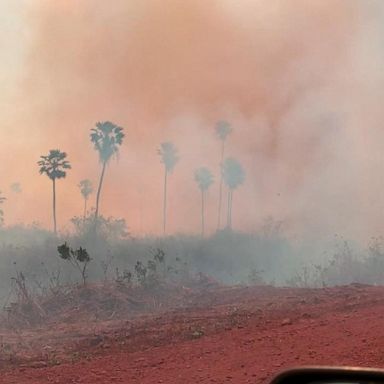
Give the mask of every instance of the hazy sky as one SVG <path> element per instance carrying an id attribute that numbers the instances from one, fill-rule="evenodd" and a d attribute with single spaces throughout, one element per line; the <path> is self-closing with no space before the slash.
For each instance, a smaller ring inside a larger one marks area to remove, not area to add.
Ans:
<path id="1" fill-rule="evenodd" d="M 102 214 L 125 217 L 132 232 L 159 232 L 161 227 L 162 169 L 156 150 L 161 141 L 172 140 L 179 149 L 181 160 L 170 179 L 169 229 L 173 232 L 199 231 L 199 194 L 193 178 L 194 168 L 208 165 L 218 178 L 219 144 L 213 129 L 216 120 L 225 119 L 232 123 L 234 131 L 228 142 L 228 154 L 239 159 L 246 167 L 247 181 L 234 195 L 233 222 L 237 228 L 254 230 L 268 214 L 284 221 L 291 232 L 343 233 L 366 236 L 383 231 L 383 123 L 384 5 L 379 0 L 139 0 L 106 2 L 102 0 L 1 0 L 0 5 L 0 42 L 3 54 L 0 63 L 0 155 L 0 188 L 9 199 L 4 207 L 6 224 L 38 221 L 47 226 L 51 224 L 51 185 L 47 178 L 38 174 L 37 159 L 51 148 L 58 148 L 67 152 L 73 168 L 58 184 L 58 216 L 60 228 L 69 228 L 68 219 L 82 211 L 82 202 L 77 186 L 80 179 L 89 178 L 96 183 L 99 175 L 98 159 L 89 141 L 89 131 L 97 121 L 111 120 L 125 128 L 126 138 L 118 161 L 111 162 L 107 172 L 101 207 Z M 215 229 L 218 187 L 216 182 L 208 196 L 208 226 Z M 22 194 L 12 193 L 10 185 L 20 181 Z"/>

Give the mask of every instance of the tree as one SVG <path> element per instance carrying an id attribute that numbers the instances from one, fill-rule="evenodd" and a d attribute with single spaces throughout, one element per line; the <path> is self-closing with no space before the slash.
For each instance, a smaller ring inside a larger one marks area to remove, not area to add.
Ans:
<path id="1" fill-rule="evenodd" d="M 161 161 L 164 165 L 164 184 L 163 207 L 163 233 L 165 236 L 166 230 L 166 224 L 167 202 L 167 182 L 168 174 L 172 172 L 179 159 L 177 149 L 172 142 L 163 142 L 158 150 L 158 154 L 161 156 Z"/>
<path id="2" fill-rule="evenodd" d="M 0 227 L 1 227 L 4 221 L 4 213 L 2 209 L 0 209 Z M 5 201 L 6 199 L 3 195 L 2 197 L 2 193 L 0 190 L 0 205 L 2 205 Z"/>
<path id="3" fill-rule="evenodd" d="M 56 210 L 56 179 L 66 178 L 66 170 L 72 168 L 68 160 L 66 160 L 67 155 L 65 152 L 61 152 L 58 148 L 54 150 L 50 150 L 49 154 L 45 156 L 40 156 L 41 160 L 37 162 L 40 168 L 39 171 L 40 174 L 46 174 L 52 182 L 53 192 L 53 218 L 54 230 L 55 236 L 57 233 Z"/>
<path id="4" fill-rule="evenodd" d="M 123 130 L 124 129 L 108 121 L 96 123 L 96 128 L 91 129 L 90 137 L 96 151 L 98 152 L 100 161 L 102 165 L 102 169 L 99 182 L 96 199 L 95 220 L 95 224 L 98 218 L 99 212 L 99 206 L 100 196 L 104 178 L 105 170 L 108 163 L 112 157 L 118 155 L 119 148 L 122 144 L 124 136 Z"/>
<path id="5" fill-rule="evenodd" d="M 89 197 L 93 192 L 93 187 L 92 182 L 88 179 L 84 179 L 79 182 L 78 186 L 80 189 L 80 191 L 84 199 L 84 209 L 83 218 L 85 221 L 87 209 L 87 202 Z"/>
<path id="6" fill-rule="evenodd" d="M 205 167 L 200 167 L 202 168 L 197 169 L 195 173 L 195 181 L 196 181 L 201 192 L 201 236 L 204 237 L 205 223 L 205 196 L 206 192 L 212 184 L 213 182 L 213 176 L 209 169 Z"/>
<path id="7" fill-rule="evenodd" d="M 228 197 L 227 220 L 227 227 L 230 229 L 232 226 L 232 211 L 233 195 L 233 191 L 239 187 L 244 182 L 245 178 L 245 174 L 244 170 L 242 166 L 236 159 L 232 158 L 227 158 L 224 162 L 222 172 L 224 181 L 228 188 Z"/>
<path id="8" fill-rule="evenodd" d="M 216 123 L 215 130 L 216 134 L 221 141 L 221 147 L 220 170 L 220 175 L 219 192 L 218 213 L 217 230 L 219 230 L 221 225 L 221 218 L 222 198 L 223 176 L 223 165 L 225 149 L 225 143 L 228 135 L 231 133 L 232 129 L 230 125 L 227 121 L 221 120 Z"/>

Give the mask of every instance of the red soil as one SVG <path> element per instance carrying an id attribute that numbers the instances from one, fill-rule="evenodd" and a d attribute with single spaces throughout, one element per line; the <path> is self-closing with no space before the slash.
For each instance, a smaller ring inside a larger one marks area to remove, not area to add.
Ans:
<path id="1" fill-rule="evenodd" d="M 264 287 L 246 288 L 213 288 L 203 293 L 192 293 L 188 305 L 176 310 L 111 322 L 89 321 L 85 323 L 58 326 L 45 329 L 24 331 L 18 334 L 19 340 L 18 350 L 12 349 L 12 353 L 6 351 L 4 346 L 1 352 L 8 360 L 4 358 L 0 378 L 0 383 L 66 383 L 168 383 L 265 383 L 276 373 L 285 368 L 301 365 L 350 365 L 384 367 L 384 287 L 353 286 L 313 290 Z M 29 358 L 21 359 L 24 352 Z M 33 351 L 28 350 L 27 346 L 33 346 Z"/>

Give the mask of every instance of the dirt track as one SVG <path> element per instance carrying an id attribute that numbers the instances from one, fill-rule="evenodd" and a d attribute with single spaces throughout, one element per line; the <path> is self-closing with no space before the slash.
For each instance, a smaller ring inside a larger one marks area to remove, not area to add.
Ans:
<path id="1" fill-rule="evenodd" d="M 3 365 L 0 382 L 5 383 L 158 383 L 255 383 L 266 382 L 277 372 L 288 367 L 311 364 L 354 365 L 384 367 L 384 288 L 379 287 L 353 286 L 317 290 L 279 289 L 270 287 L 250 288 L 214 288 L 191 297 L 190 305 L 178 310 L 138 317 L 127 321 L 82 324 L 69 327 L 61 326 L 60 331 L 53 328 L 48 333 L 41 330 L 25 332 L 21 337 L 32 337 L 40 342 L 42 350 L 59 348 L 58 344 L 52 344 L 52 334 L 60 334 L 60 339 L 65 340 L 66 333 L 71 340 L 62 350 L 59 361 L 52 351 L 45 355 L 37 350 L 34 358 L 27 362 L 15 361 Z M 85 331 L 93 328 L 98 330 L 92 333 Z"/>

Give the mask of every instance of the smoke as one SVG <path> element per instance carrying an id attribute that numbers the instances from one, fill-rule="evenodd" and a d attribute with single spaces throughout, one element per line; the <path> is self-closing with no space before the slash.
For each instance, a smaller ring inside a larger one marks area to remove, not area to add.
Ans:
<path id="1" fill-rule="evenodd" d="M 6 207 L 8 220 L 36 220 L 50 224 L 50 187 L 48 179 L 38 176 L 35 160 L 50 149 L 58 147 L 67 152 L 74 168 L 58 186 L 59 221 L 62 228 L 71 216 L 81 213 L 81 196 L 76 187 L 79 180 L 85 177 L 97 182 L 99 167 L 96 156 L 88 139 L 89 130 L 97 121 L 109 119 L 126 128 L 126 138 L 118 163 L 112 162 L 108 168 L 101 209 L 102 213 L 125 217 L 133 232 L 159 232 L 161 224 L 162 170 L 156 149 L 161 141 L 172 140 L 179 149 L 181 159 L 170 179 L 169 228 L 171 232 L 199 230 L 199 194 L 193 178 L 193 170 L 201 166 L 208 166 L 214 171 L 218 182 L 220 143 L 214 136 L 214 123 L 222 118 L 231 122 L 234 133 L 228 139 L 227 154 L 239 159 L 246 169 L 247 181 L 234 194 L 234 227 L 254 231 L 269 214 L 283 220 L 290 233 L 326 234 L 336 232 L 359 236 L 374 234 L 382 230 L 381 214 L 384 204 L 381 194 L 383 168 L 381 144 L 384 138 L 380 126 L 382 119 L 382 37 L 383 6 L 377 1 L 353 0 L 267 0 L 261 1 L 143 0 L 106 2 L 101 0 L 48 0 L 28 3 L 24 18 L 24 43 L 27 47 L 19 74 L 21 91 L 12 97 L 14 107 L 1 132 L 7 138 L 0 151 L 20 154 L 2 167 L 2 173 L 9 183 L 16 178 L 23 184 L 23 209 L 19 206 L 17 218 L 12 218 L 12 207 Z M 214 231 L 216 223 L 218 185 L 217 181 L 208 194 L 208 228 Z"/>

